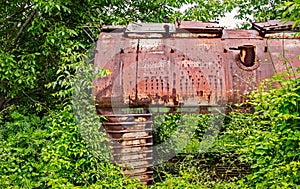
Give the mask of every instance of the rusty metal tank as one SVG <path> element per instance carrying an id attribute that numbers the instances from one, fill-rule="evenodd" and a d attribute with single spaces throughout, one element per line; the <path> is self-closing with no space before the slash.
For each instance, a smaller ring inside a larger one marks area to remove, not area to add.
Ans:
<path id="1" fill-rule="evenodd" d="M 94 68 L 107 68 L 112 74 L 94 82 L 96 87 L 94 92 L 99 108 L 115 106 L 137 107 L 158 106 L 174 107 L 182 105 L 199 106 L 215 106 L 237 102 L 241 102 L 244 94 L 252 90 L 262 79 L 271 77 L 277 72 L 285 71 L 288 65 L 295 68 L 300 66 L 298 55 L 300 51 L 299 38 L 293 38 L 291 29 L 292 23 L 283 24 L 278 21 L 272 21 L 260 23 L 253 23 L 254 30 L 232 30 L 224 29 L 216 23 L 206 23 L 191 21 L 182 21 L 175 24 L 163 23 L 131 23 L 126 27 L 110 32 L 102 32 L 98 40 Z"/>
<path id="2" fill-rule="evenodd" d="M 151 145 L 152 141 L 150 113 L 162 111 L 172 112 L 178 109 L 182 111 L 191 110 L 201 113 L 209 112 L 209 107 L 217 107 L 244 101 L 245 95 L 254 89 L 263 79 L 271 77 L 276 73 L 285 71 L 289 67 L 295 69 L 299 67 L 300 42 L 298 37 L 294 37 L 295 31 L 292 30 L 292 22 L 284 23 L 274 20 L 266 22 L 253 23 L 253 30 L 239 30 L 225 29 L 214 22 L 178 21 L 174 24 L 168 23 L 131 23 L 127 26 L 111 26 L 103 27 L 98 40 L 94 65 L 96 69 L 105 68 L 111 71 L 111 75 L 94 81 L 95 88 L 93 93 L 96 98 L 98 113 L 109 117 L 106 126 L 111 137 L 116 140 L 121 138 L 130 142 L 124 143 L 123 150 L 128 146 L 137 146 L 147 152 L 140 156 L 136 152 L 130 151 L 134 160 L 144 164 L 135 166 L 151 167 Z M 123 133 L 134 133 L 135 129 L 129 130 L 123 125 L 141 125 L 143 135 L 127 134 L 127 136 Z M 135 169 L 143 172 L 135 172 L 128 175 L 139 175 L 147 183 L 148 176 L 141 176 L 152 172 L 147 169 Z M 122 114 L 128 115 L 124 121 L 120 118 Z M 141 143 L 134 143 L 135 138 Z M 124 159 L 126 155 L 119 152 Z M 114 125 L 116 130 L 109 128 Z M 112 117 L 118 117 L 118 119 L 109 119 Z M 119 130 L 116 126 L 123 127 Z"/>

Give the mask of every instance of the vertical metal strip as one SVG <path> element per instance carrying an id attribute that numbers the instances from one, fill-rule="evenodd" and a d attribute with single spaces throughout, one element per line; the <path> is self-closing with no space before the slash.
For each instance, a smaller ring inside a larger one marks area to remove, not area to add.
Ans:
<path id="1" fill-rule="evenodd" d="M 139 49 L 140 49 L 139 47 L 140 43 L 140 39 L 138 39 L 138 41 L 136 53 L 136 76 L 135 91 L 135 100 L 138 100 L 138 69 L 139 55 Z"/>

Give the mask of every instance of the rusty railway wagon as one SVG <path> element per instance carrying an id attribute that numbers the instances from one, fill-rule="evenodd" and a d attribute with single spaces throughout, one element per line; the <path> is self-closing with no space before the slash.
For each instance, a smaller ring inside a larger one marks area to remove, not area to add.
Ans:
<path id="1" fill-rule="evenodd" d="M 300 66 L 298 55 L 300 51 L 299 38 L 294 37 L 295 32 L 292 28 L 292 22 L 284 23 L 275 20 L 266 22 L 253 23 L 253 30 L 237 30 L 225 29 L 214 22 L 178 21 L 173 24 L 169 23 L 131 23 L 127 26 L 109 26 L 103 27 L 98 40 L 94 64 L 95 69 L 105 68 L 111 71 L 110 75 L 94 81 L 95 88 L 93 92 L 96 98 L 98 114 L 106 116 L 107 120 L 104 124 L 107 132 L 115 143 L 112 145 L 113 161 L 122 165 L 127 175 L 136 177 L 146 184 L 152 184 L 152 123 L 151 114 L 159 112 L 186 112 L 207 113 L 212 112 L 214 107 L 219 107 L 244 101 L 244 96 L 248 93 L 264 79 L 271 77 L 276 73 L 285 71 L 289 67 L 296 68 Z"/>

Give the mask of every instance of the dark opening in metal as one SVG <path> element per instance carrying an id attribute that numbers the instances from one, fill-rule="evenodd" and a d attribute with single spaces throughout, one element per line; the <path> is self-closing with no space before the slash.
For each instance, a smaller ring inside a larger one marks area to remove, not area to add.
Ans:
<path id="1" fill-rule="evenodd" d="M 251 45 L 242 45 L 244 46 L 239 46 L 238 48 L 240 51 L 240 59 L 243 65 L 247 67 L 250 67 L 254 65 L 255 59 L 255 46 Z"/>

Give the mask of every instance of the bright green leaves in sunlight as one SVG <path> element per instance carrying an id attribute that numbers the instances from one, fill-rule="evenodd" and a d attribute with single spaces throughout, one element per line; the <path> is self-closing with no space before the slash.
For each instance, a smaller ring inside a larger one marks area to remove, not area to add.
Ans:
<path id="1" fill-rule="evenodd" d="M 282 5 L 281 5 L 280 9 L 284 11 L 282 15 L 283 19 L 287 21 L 295 21 L 293 25 L 294 28 L 300 25 L 300 1 L 298 0 L 293 0 L 295 1 L 290 1 L 286 2 Z"/>

